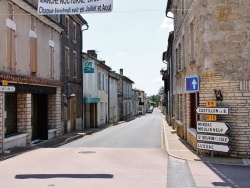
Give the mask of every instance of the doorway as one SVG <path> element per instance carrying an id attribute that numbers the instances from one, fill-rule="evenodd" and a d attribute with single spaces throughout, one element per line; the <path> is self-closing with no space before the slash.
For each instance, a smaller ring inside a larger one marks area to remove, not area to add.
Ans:
<path id="1" fill-rule="evenodd" d="M 48 140 L 48 95 L 38 94 L 33 94 L 32 97 L 32 140 Z"/>
<path id="2" fill-rule="evenodd" d="M 198 120 L 198 116 L 196 112 L 196 109 L 199 105 L 199 93 L 190 93 L 190 115 L 191 119 L 190 126 L 191 128 L 195 128 L 196 130 L 196 125 Z"/>

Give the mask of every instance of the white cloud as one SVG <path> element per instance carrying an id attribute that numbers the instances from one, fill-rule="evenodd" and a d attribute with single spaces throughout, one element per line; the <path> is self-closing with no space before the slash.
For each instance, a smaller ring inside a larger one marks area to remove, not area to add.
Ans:
<path id="1" fill-rule="evenodd" d="M 161 25 L 161 28 L 164 29 L 173 30 L 173 19 L 172 19 L 165 17 Z"/>

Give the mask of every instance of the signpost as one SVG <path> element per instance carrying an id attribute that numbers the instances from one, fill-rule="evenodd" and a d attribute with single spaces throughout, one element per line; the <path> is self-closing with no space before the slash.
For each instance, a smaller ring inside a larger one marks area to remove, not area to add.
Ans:
<path id="1" fill-rule="evenodd" d="M 230 129 L 230 128 L 226 123 L 222 122 L 213 122 L 201 121 L 197 121 L 197 132 L 205 133 L 222 134 L 226 134 Z"/>
<path id="2" fill-rule="evenodd" d="M 198 107 L 196 110 L 197 113 L 200 114 L 209 114 L 224 115 L 228 115 L 229 113 L 229 109 L 224 107 Z"/>
<path id="3" fill-rule="evenodd" d="M 229 146 L 225 145 L 214 144 L 210 143 L 197 143 L 197 148 L 200 149 L 215 151 L 228 152 L 230 150 Z"/>
<path id="4" fill-rule="evenodd" d="M 213 157 L 213 151 L 227 152 L 231 149 L 228 145 L 224 145 L 229 143 L 230 139 L 227 135 L 225 135 L 230 129 L 230 128 L 226 123 L 222 122 L 216 122 L 217 118 L 216 114 L 217 115 L 228 115 L 229 113 L 229 109 L 224 107 L 216 107 L 216 101 L 207 101 L 206 103 L 206 107 L 198 107 L 196 110 L 197 114 L 204 114 L 204 116 L 207 121 L 197 121 L 197 133 L 196 137 L 197 141 L 197 149 L 208 150 L 212 151 L 211 152 L 211 156 Z M 221 144 L 216 144 L 219 143 Z"/>
<path id="5" fill-rule="evenodd" d="M 225 144 L 229 143 L 230 139 L 228 136 L 219 135 L 215 135 L 201 134 L 197 134 L 197 140 L 200 141 L 214 142 L 219 143 L 227 143 Z"/>

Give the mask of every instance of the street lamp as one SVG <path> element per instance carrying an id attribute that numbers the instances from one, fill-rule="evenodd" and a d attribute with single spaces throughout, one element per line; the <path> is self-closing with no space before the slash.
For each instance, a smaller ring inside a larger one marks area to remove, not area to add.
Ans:
<path id="1" fill-rule="evenodd" d="M 160 71 L 161 76 L 162 75 L 164 75 L 164 70 L 162 68 Z"/>

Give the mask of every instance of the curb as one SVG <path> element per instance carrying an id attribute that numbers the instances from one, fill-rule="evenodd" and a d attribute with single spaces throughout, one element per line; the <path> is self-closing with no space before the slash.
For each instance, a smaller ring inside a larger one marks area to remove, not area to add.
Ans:
<path id="1" fill-rule="evenodd" d="M 198 159 L 185 158 L 177 156 L 172 153 L 171 152 L 169 147 L 168 138 L 166 132 L 166 128 L 164 124 L 165 119 L 163 117 L 162 121 L 163 131 L 164 136 L 163 134 L 163 138 L 165 146 L 165 150 L 166 150 L 169 156 L 179 159 L 184 160 L 198 162 L 202 162 L 212 164 L 230 165 L 239 166 L 250 166 L 250 159 L 246 159 L 230 158 L 229 159 L 227 158 L 221 159 L 224 160 L 225 162 L 214 161 L 217 160 L 222 160 L 219 158 L 211 158 L 211 159 L 207 156 L 200 156 L 196 154 L 197 158 L 200 158 L 197 160 Z M 233 160 L 238 160 L 242 162 L 240 163 L 236 162 L 232 162 Z"/>

